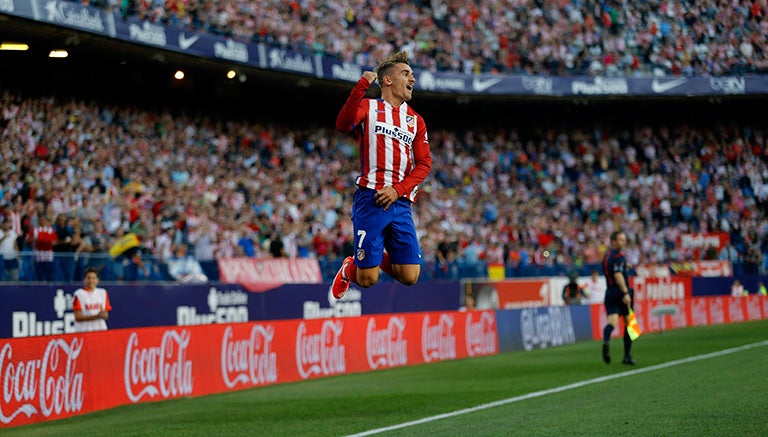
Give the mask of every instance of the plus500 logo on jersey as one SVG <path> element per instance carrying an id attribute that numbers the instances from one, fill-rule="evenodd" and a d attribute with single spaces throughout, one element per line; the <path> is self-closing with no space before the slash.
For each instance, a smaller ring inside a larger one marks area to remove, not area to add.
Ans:
<path id="1" fill-rule="evenodd" d="M 413 142 L 414 138 L 414 134 L 397 126 L 390 124 L 381 122 L 377 122 L 374 127 L 374 133 L 378 135 L 384 135 L 391 138 L 405 143 L 410 146 Z"/>

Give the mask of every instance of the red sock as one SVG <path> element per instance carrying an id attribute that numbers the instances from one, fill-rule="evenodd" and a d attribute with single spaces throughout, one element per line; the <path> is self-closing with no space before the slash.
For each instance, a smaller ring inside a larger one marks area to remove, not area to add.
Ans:
<path id="1" fill-rule="evenodd" d="M 390 258 L 387 252 L 383 252 L 383 256 L 382 261 L 379 268 L 390 276 L 394 277 L 393 272 L 392 264 L 391 263 Z"/>
<path id="2" fill-rule="evenodd" d="M 357 269 L 356 265 L 353 260 L 353 262 L 349 263 L 346 268 L 344 274 L 351 282 L 359 285 L 357 282 Z"/>

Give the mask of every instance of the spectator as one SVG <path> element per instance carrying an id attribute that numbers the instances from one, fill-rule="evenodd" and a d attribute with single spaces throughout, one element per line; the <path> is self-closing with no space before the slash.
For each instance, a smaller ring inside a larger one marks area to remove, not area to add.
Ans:
<path id="1" fill-rule="evenodd" d="M 92 231 L 83 237 L 80 247 L 80 256 L 84 258 L 86 268 L 92 268 L 97 272 L 97 276 L 101 275 L 105 268 L 108 254 L 107 255 L 109 236 L 105 230 L 101 219 L 95 218 L 92 222 Z"/>
<path id="2" fill-rule="evenodd" d="M 74 277 L 75 264 L 73 255 L 80 242 L 79 236 L 75 237 L 71 219 L 66 213 L 59 213 L 56 217 L 53 227 L 57 236 L 57 241 L 53 245 L 55 269 L 54 279 L 60 280 L 66 282 L 72 282 Z"/>
<path id="3" fill-rule="evenodd" d="M 464 300 L 464 305 L 457 310 L 462 311 L 472 311 L 476 310 L 475 301 L 475 300 L 474 296 L 470 293 L 466 293 Z"/>
<path id="4" fill-rule="evenodd" d="M 577 276 L 574 272 L 568 275 L 569 280 L 568 283 L 564 286 L 562 292 L 562 296 L 563 302 L 567 305 L 581 305 L 585 297 L 582 287 L 577 283 Z"/>
<path id="5" fill-rule="evenodd" d="M 172 222 L 163 222 L 161 225 L 161 232 L 155 237 L 154 250 L 155 261 L 161 278 L 165 280 L 169 280 L 173 278 L 169 275 L 168 261 L 173 255 L 173 250 L 176 230 Z"/>
<path id="6" fill-rule="evenodd" d="M 0 257 L 2 260 L 2 265 L 4 277 L 3 279 L 7 281 L 15 282 L 19 281 L 19 275 L 18 244 L 17 240 L 19 236 L 12 228 L 12 224 L 10 218 L 0 218 Z"/>
<path id="7" fill-rule="evenodd" d="M 583 285 L 583 289 L 585 294 L 588 299 L 590 304 L 602 304 L 605 296 L 605 286 L 604 281 L 601 280 L 599 272 L 596 268 L 591 271 L 590 277 Z"/>
<path id="8" fill-rule="evenodd" d="M 189 283 L 203 283 L 208 281 L 208 277 L 204 274 L 200 264 L 192 254 L 188 253 L 188 246 L 183 244 L 176 246 L 174 254 L 168 261 L 168 272 L 173 279 L 180 282 Z"/>
<path id="9" fill-rule="evenodd" d="M 54 259 L 53 246 L 58 240 L 57 233 L 51 225 L 50 221 L 47 216 L 43 214 L 38 217 L 38 224 L 33 229 L 30 235 L 30 240 L 31 244 L 34 249 L 34 263 L 35 277 L 37 281 L 42 281 L 49 282 L 54 280 Z"/>
<path id="10" fill-rule="evenodd" d="M 743 297 L 748 295 L 748 291 L 745 289 L 743 285 L 739 279 L 735 279 L 731 287 L 731 296 L 734 297 Z"/>

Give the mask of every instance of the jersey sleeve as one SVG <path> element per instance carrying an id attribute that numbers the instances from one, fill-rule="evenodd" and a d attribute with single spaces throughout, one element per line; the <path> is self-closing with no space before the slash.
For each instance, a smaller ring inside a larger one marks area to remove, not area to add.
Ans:
<path id="1" fill-rule="evenodd" d="M 617 273 L 623 273 L 625 269 L 626 262 L 626 258 L 621 254 L 617 254 L 612 260 L 609 266 L 609 270 L 611 275 L 615 275 Z"/>
<path id="2" fill-rule="evenodd" d="M 105 306 L 104 310 L 107 311 L 111 311 L 112 309 L 109 298 L 108 292 L 106 290 L 104 291 L 105 297 Z"/>
<path id="3" fill-rule="evenodd" d="M 365 114 L 365 108 L 364 101 L 365 93 L 370 86 L 370 84 L 367 79 L 361 77 L 357 83 L 353 88 L 347 100 L 337 116 L 336 125 L 336 129 L 341 132 L 348 133 L 354 130 L 364 118 Z"/>
<path id="4" fill-rule="evenodd" d="M 82 311 L 82 305 L 81 301 L 77 292 L 74 294 L 73 305 L 73 311 Z"/>

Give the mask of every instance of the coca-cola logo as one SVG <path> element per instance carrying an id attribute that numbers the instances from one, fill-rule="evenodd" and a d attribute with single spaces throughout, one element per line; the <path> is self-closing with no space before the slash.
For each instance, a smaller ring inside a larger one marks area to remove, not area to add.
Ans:
<path id="1" fill-rule="evenodd" d="M 228 388 L 233 388 L 238 384 L 244 384 L 260 385 L 277 382 L 277 354 L 271 350 L 275 331 L 273 325 L 254 325 L 248 338 L 238 340 L 233 338 L 233 330 L 231 326 L 227 326 L 223 335 L 221 353 L 221 365 L 223 381 Z"/>
<path id="2" fill-rule="evenodd" d="M 497 347 L 497 340 L 495 323 L 495 319 L 492 314 L 488 312 L 483 312 L 477 321 L 473 320 L 473 312 L 467 312 L 466 327 L 466 342 L 468 355 L 471 357 L 496 353 Z"/>
<path id="3" fill-rule="evenodd" d="M 298 328 L 296 339 L 296 353 L 297 367 L 300 375 L 304 379 L 317 375 L 325 376 L 346 373 L 345 346 L 339 341 L 344 327 L 343 321 L 337 320 L 325 320 L 318 333 L 308 333 L 306 322 L 301 322 Z"/>
<path id="4" fill-rule="evenodd" d="M 456 338 L 453 329 L 455 323 L 453 315 L 441 314 L 434 326 L 429 315 L 424 315 L 422 326 L 422 354 L 425 362 L 429 362 L 442 360 L 455 359 L 457 355 L 456 348 Z"/>
<path id="5" fill-rule="evenodd" d="M 407 323 L 403 317 L 394 316 L 389 318 L 386 326 L 381 328 L 376 327 L 376 319 L 372 318 L 368 321 L 366 340 L 366 352 L 368 363 L 371 369 L 375 369 L 383 367 L 393 367 L 406 365 L 408 360 L 407 347 L 407 341 L 404 336 L 404 331 Z"/>
<path id="6" fill-rule="evenodd" d="M 139 335 L 134 331 L 130 336 L 126 348 L 124 368 L 124 382 L 127 395 L 132 402 L 137 402 L 146 396 L 153 398 L 159 395 L 164 398 L 174 397 L 191 394 L 193 390 L 192 361 L 187 359 L 187 350 L 191 336 L 189 331 L 182 331 L 170 330 L 164 332 L 159 346 L 139 347 Z"/>
<path id="7" fill-rule="evenodd" d="M 83 406 L 83 372 L 77 372 L 77 360 L 82 350 L 83 342 L 81 338 L 74 338 L 69 343 L 63 339 L 50 340 L 41 359 L 13 362 L 13 347 L 7 342 L 0 351 L 0 374 L 2 378 L 2 403 L 0 403 L 0 422 L 7 425 L 22 413 L 28 417 L 39 414 L 45 417 L 81 411 Z"/>

